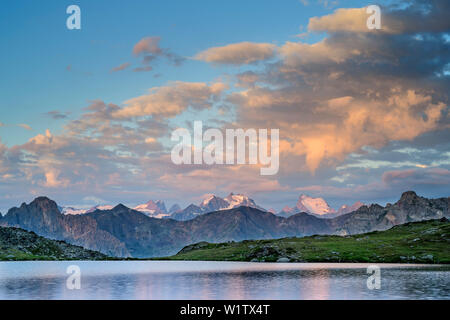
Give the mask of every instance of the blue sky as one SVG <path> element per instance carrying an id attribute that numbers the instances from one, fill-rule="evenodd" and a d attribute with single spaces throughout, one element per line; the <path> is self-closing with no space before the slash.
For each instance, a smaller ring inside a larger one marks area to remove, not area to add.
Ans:
<path id="1" fill-rule="evenodd" d="M 324 197 L 335 207 L 358 200 L 383 203 L 396 200 L 404 190 L 413 189 L 428 197 L 448 196 L 450 177 L 449 119 L 448 112 L 449 74 L 444 72 L 450 63 L 448 5 L 442 1 L 381 1 L 383 28 L 369 33 L 364 24 L 366 1 L 289 0 L 283 1 L 121 1 L 117 0 L 49 1 L 20 0 L 3 3 L 0 13 L 0 35 L 4 49 L 0 53 L 0 211 L 39 195 L 47 195 L 64 204 L 89 206 L 93 195 L 101 202 L 134 204 L 159 199 L 183 205 L 198 201 L 209 192 L 224 196 L 232 191 L 246 193 L 267 208 L 294 204 L 300 193 Z M 282 142 L 280 173 L 273 177 L 260 177 L 257 168 L 201 167 L 175 167 L 167 161 L 167 142 L 175 126 L 190 126 L 193 120 L 204 120 L 211 126 L 254 128 L 279 128 Z M 159 52 L 149 64 L 142 63 L 149 50 L 133 55 L 135 45 L 150 37 L 157 44 Z M 68 30 L 66 8 L 74 3 L 81 8 L 81 30 Z M 145 107 L 138 116 L 117 117 L 116 108 L 126 111 L 134 109 L 131 102 L 140 97 Z M 169 114 L 156 110 L 159 104 L 177 109 Z M 149 67 L 153 70 L 146 72 L 134 72 L 135 68 Z M 263 49 L 274 53 L 261 59 Z M 239 61 L 243 56 L 253 60 L 249 64 Z M 214 50 L 224 57 L 211 58 Z M 114 67 L 125 66 L 124 70 L 112 72 Z"/>
<path id="2" fill-rule="evenodd" d="M 9 1 L 2 5 L 0 16 L 0 35 L 8 49 L 0 52 L 0 65 L 3 75 L 0 79 L 0 86 L 8 89 L 3 91 L 0 106 L 0 117 L 3 123 L 10 125 L 24 123 L 32 125 L 33 130 L 29 131 L 12 126 L 0 129 L 2 141 L 8 145 L 23 143 L 39 132 L 49 128 L 58 133 L 62 122 L 51 121 L 43 113 L 55 110 L 69 112 L 75 117 L 88 102 L 97 99 L 117 103 L 143 93 L 148 88 L 161 85 L 169 81 L 209 81 L 229 70 L 235 72 L 236 67 L 211 67 L 201 62 L 189 60 L 180 68 L 160 62 L 150 73 L 123 72 L 119 75 L 110 73 L 110 69 L 125 62 L 136 63 L 139 59 L 132 56 L 131 49 L 135 43 L 145 36 L 161 36 L 161 45 L 189 59 L 202 49 L 243 41 L 282 43 L 287 40 L 293 40 L 307 24 L 309 17 L 327 14 L 333 10 L 315 2 L 305 6 L 299 0 L 283 1 L 282 5 L 277 1 L 198 1 L 194 3 L 189 1 L 131 1 L 125 5 L 122 1 L 38 1 Z M 68 30 L 66 26 L 66 8 L 73 3 L 79 5 L 82 12 L 82 30 Z M 321 35 L 313 35 L 304 41 L 314 42 Z"/>

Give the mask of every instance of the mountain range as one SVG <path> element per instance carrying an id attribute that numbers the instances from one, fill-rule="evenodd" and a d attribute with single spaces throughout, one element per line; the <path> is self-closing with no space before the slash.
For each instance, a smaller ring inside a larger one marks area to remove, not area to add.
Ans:
<path id="1" fill-rule="evenodd" d="M 209 195 L 198 205 L 192 204 L 188 205 L 185 209 L 181 209 L 179 205 L 177 204 L 172 205 L 168 211 L 163 200 L 151 200 L 143 204 L 138 205 L 132 208 L 135 210 L 143 213 L 150 217 L 157 218 L 169 218 L 180 221 L 184 221 L 192 219 L 199 215 L 221 210 L 230 209 L 242 206 L 246 206 L 256 208 L 266 212 L 266 210 L 256 204 L 254 200 L 245 195 L 231 193 L 224 198 L 213 195 Z M 97 210 L 110 210 L 115 207 L 111 205 L 98 205 L 88 209 L 82 209 L 70 207 L 59 207 L 62 214 L 78 215 L 85 214 L 93 212 Z"/>
<path id="2" fill-rule="evenodd" d="M 180 221 L 184 221 L 192 219 L 199 215 L 221 210 L 231 209 L 242 206 L 252 207 L 264 211 L 268 211 L 283 217 L 288 217 L 301 212 L 304 212 L 324 218 L 332 218 L 356 210 L 364 204 L 359 201 L 350 206 L 344 205 L 337 210 L 332 209 L 323 198 L 314 198 L 301 194 L 296 205 L 293 207 L 286 206 L 278 213 L 273 209 L 267 210 L 256 204 L 254 200 L 243 194 L 237 194 L 231 193 L 224 198 L 214 195 L 208 195 L 199 205 L 191 204 L 182 210 L 178 204 L 174 204 L 168 211 L 163 200 L 151 201 L 133 207 L 134 210 L 139 211 L 150 217 L 159 218 L 169 218 Z M 92 212 L 96 210 L 110 210 L 115 206 L 109 205 L 98 205 L 89 209 L 79 209 L 71 207 L 60 207 L 60 211 L 64 214 L 84 214 Z"/>
<path id="3" fill-rule="evenodd" d="M 155 201 L 151 200 L 147 202 L 134 207 L 134 209 L 143 213 L 151 217 L 160 218 L 169 217 L 173 213 L 181 209 L 176 203 L 168 210 L 167 210 L 164 202 L 160 200 Z M 89 213 L 93 212 L 97 210 L 110 210 L 115 207 L 112 205 L 97 205 L 89 209 L 83 209 L 65 206 L 59 208 L 62 214 L 67 215 L 80 215 Z"/>
<path id="4" fill-rule="evenodd" d="M 80 215 L 63 215 L 55 202 L 45 197 L 37 198 L 29 204 L 24 203 L 19 207 L 11 208 L 6 215 L 0 218 L 0 226 L 19 227 L 50 239 L 61 240 L 112 256 L 123 257 L 145 257 L 166 256 L 174 254 L 187 245 L 203 241 L 212 242 L 238 241 L 252 239 L 270 239 L 288 237 L 299 237 L 317 234 L 330 234 L 347 235 L 387 229 L 395 225 L 416 221 L 445 218 L 449 218 L 449 210 L 450 198 L 428 199 L 410 191 L 402 194 L 400 200 L 384 207 L 376 204 L 368 206 L 364 205 L 352 212 L 333 218 L 322 218 L 303 212 L 285 218 L 250 206 L 242 206 L 198 215 L 193 219 L 182 221 L 153 218 L 143 213 L 120 204 L 109 210 L 98 210 Z M 211 206 L 224 204 L 219 199 L 204 202 L 205 207 L 212 201 Z M 230 206 L 235 203 L 229 202 Z"/>

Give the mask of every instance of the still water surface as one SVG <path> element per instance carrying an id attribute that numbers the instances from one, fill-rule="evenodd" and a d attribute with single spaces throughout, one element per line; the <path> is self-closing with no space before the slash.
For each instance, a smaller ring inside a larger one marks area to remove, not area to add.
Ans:
<path id="1" fill-rule="evenodd" d="M 0 262 L 0 299 L 195 299 L 362 299 L 450 299 L 450 266 L 378 264 L 381 269 L 381 289 L 369 290 L 367 286 L 367 264 L 325 263 L 266 263 L 220 262 L 164 261 L 115 261 L 109 262 L 75 261 L 70 262 Z M 77 290 L 69 290 L 66 285 L 66 281 L 69 276 L 66 272 L 69 265 L 79 265 L 81 272 L 81 288 Z"/>

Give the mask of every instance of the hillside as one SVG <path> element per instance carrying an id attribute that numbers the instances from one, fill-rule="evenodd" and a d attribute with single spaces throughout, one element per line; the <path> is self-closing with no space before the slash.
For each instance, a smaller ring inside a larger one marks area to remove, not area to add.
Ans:
<path id="1" fill-rule="evenodd" d="M 29 232 L 18 228 L 8 227 L 0 227 L 0 261 L 38 260 L 106 260 L 108 257 L 98 252 L 87 250 L 81 247 L 68 244 L 62 241 L 50 240 L 37 235 L 33 232 Z"/>
<path id="2" fill-rule="evenodd" d="M 450 263 L 450 221 L 445 218 L 419 222 L 412 222 L 393 227 L 386 231 L 377 231 L 363 234 L 348 236 L 312 236 L 301 238 L 287 238 L 272 240 L 261 240 L 223 243 L 217 244 L 202 242 L 185 247 L 177 254 L 166 259 L 173 260 L 218 260 L 222 261 L 299 262 L 360 262 L 383 263 L 439 263 L 443 264 Z"/>

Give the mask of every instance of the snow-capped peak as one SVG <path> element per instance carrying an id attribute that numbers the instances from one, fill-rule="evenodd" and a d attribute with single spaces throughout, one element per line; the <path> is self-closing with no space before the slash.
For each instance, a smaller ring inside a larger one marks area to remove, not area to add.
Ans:
<path id="1" fill-rule="evenodd" d="M 340 215 L 352 212 L 360 208 L 365 203 L 358 201 L 354 204 L 350 206 L 344 204 L 337 211 L 329 206 L 327 202 L 321 197 L 315 198 L 302 194 L 299 198 L 297 203 L 295 207 L 285 206 L 278 215 L 288 217 L 297 213 L 301 212 L 305 212 L 311 214 L 322 216 L 325 218 L 331 218 L 336 217 Z"/>
<path id="2" fill-rule="evenodd" d="M 199 206 L 205 213 L 208 212 L 217 211 L 225 209 L 229 206 L 229 203 L 224 199 L 211 194 L 207 195 L 205 199 L 201 202 Z"/>
<path id="3" fill-rule="evenodd" d="M 223 199 L 229 204 L 228 209 L 235 208 L 235 207 L 244 206 L 252 207 L 256 208 L 257 206 L 255 202 L 247 196 L 243 194 L 235 194 L 231 193 L 226 197 Z"/>
<path id="4" fill-rule="evenodd" d="M 319 215 L 323 215 L 333 213 L 337 212 L 336 211 L 328 205 L 328 203 L 322 198 L 313 198 L 303 194 L 299 197 L 297 204 L 296 203 L 296 208 L 304 212 L 311 213 Z"/>
<path id="5" fill-rule="evenodd" d="M 146 203 L 139 205 L 134 208 L 136 210 L 144 210 L 154 212 L 158 211 L 163 213 L 167 213 L 166 206 L 165 208 L 165 204 L 163 201 L 159 200 L 155 201 L 151 200 Z"/>
<path id="6" fill-rule="evenodd" d="M 114 208 L 114 206 L 112 205 L 96 205 L 96 206 L 89 208 L 91 209 L 86 209 L 70 207 L 59 207 L 61 213 L 65 215 L 80 215 L 84 214 L 91 213 L 97 210 L 110 210 Z"/>
<path id="7" fill-rule="evenodd" d="M 212 194 L 208 194 L 205 198 L 200 204 L 199 207 L 203 209 L 207 212 L 222 210 L 230 209 L 235 208 L 241 206 L 246 206 L 260 209 L 266 211 L 258 206 L 257 206 L 255 202 L 247 196 L 243 194 L 237 194 L 231 193 L 224 198 L 219 197 Z"/>
<path id="8" fill-rule="evenodd" d="M 87 210 L 85 209 L 81 209 L 70 207 L 60 207 L 60 212 L 65 215 L 78 215 L 86 213 Z"/>
<path id="9" fill-rule="evenodd" d="M 85 212 L 85 213 L 89 213 L 93 212 L 97 210 L 110 210 L 114 208 L 114 206 L 112 205 L 98 205 L 96 206 L 95 206 Z"/>
<path id="10" fill-rule="evenodd" d="M 201 202 L 200 207 L 204 207 L 208 205 L 212 200 L 216 198 L 216 196 L 212 194 L 207 194 L 209 195 L 206 195 L 205 199 Z"/>
<path id="11" fill-rule="evenodd" d="M 160 218 L 170 215 L 167 212 L 165 204 L 163 201 L 159 200 L 155 201 L 151 200 L 146 203 L 137 206 L 133 208 L 134 210 L 139 211 L 151 217 Z"/>

